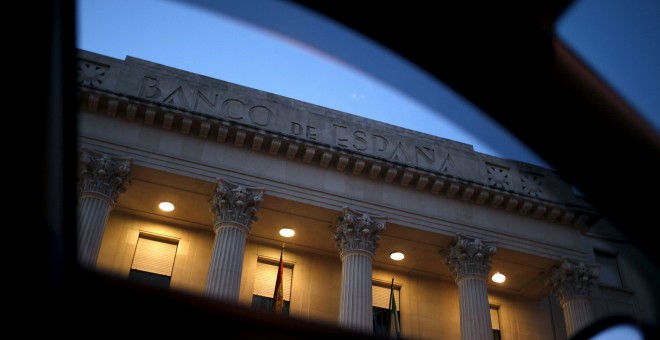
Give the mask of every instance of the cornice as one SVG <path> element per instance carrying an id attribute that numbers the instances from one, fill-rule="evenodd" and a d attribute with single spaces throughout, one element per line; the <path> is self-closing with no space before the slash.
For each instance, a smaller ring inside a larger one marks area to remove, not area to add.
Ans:
<path id="1" fill-rule="evenodd" d="M 440 195 L 472 204 L 487 206 L 514 214 L 579 228 L 584 232 L 601 217 L 589 206 L 582 206 L 550 201 L 500 189 L 495 186 L 489 186 L 446 174 L 438 173 L 388 160 L 307 140 L 304 140 L 280 133 L 258 129 L 250 125 L 192 112 L 167 105 L 84 86 L 79 86 L 79 109 L 99 114 L 103 114 L 145 125 L 157 127 L 204 139 L 213 140 L 221 144 L 231 145 L 270 155 L 338 171 L 354 176 L 361 176 L 380 181 L 390 185 L 399 185 L 432 195 Z"/>
<path id="2" fill-rule="evenodd" d="M 572 188 L 553 171 L 531 164 L 504 159 L 476 152 L 471 145 L 433 136 L 219 80 L 131 57 L 121 60 L 80 50 L 78 64 L 79 107 L 81 111 L 103 114 L 144 125 L 151 126 L 279 157 L 372 180 L 478 205 L 484 206 L 527 217 L 579 228 L 583 232 L 600 218 L 591 205 L 573 192 Z"/>

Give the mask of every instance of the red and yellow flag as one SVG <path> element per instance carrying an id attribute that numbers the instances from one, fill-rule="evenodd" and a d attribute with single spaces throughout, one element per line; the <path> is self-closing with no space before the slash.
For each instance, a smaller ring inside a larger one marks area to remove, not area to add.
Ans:
<path id="1" fill-rule="evenodd" d="M 283 252 L 284 246 L 283 244 L 280 256 L 279 265 L 275 287 L 274 291 L 273 300 L 273 311 L 277 313 L 283 313 L 284 309 L 284 303 L 283 280 L 283 274 L 284 270 L 283 257 Z"/>

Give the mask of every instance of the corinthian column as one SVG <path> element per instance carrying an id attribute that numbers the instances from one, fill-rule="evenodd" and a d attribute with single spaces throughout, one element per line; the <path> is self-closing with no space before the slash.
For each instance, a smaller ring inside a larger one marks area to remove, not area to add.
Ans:
<path id="1" fill-rule="evenodd" d="M 215 237 L 212 256 L 206 283 L 206 295 L 231 302 L 238 302 L 242 272 L 242 268 L 246 238 L 251 226 L 252 222 L 257 220 L 256 214 L 263 199 L 265 189 L 245 186 L 222 179 L 218 179 L 216 188 L 213 195 L 211 210 L 214 216 L 214 227 Z"/>
<path id="2" fill-rule="evenodd" d="M 453 274 L 458 287 L 460 316 L 461 340 L 473 340 L 493 339 L 492 328 L 486 283 L 490 268 L 491 256 L 496 253 L 496 241 L 483 241 L 479 239 L 457 234 L 456 238 L 447 249 L 443 251 L 444 260 Z"/>
<path id="3" fill-rule="evenodd" d="M 385 229 L 386 216 L 372 216 L 344 207 L 341 215 L 337 220 L 333 233 L 342 263 L 342 279 L 339 322 L 340 326 L 350 329 L 369 333 L 373 333 L 372 288 L 372 263 L 375 250 L 378 246 L 377 242 L 380 238 L 379 233 Z"/>
<path id="4" fill-rule="evenodd" d="M 78 260 L 81 265 L 90 268 L 95 267 L 104 231 L 108 217 L 120 194 L 126 191 L 126 185 L 129 181 L 132 162 L 132 158 L 118 157 L 112 156 L 83 148 L 80 152 L 78 177 L 78 208 L 77 243 Z"/>
<path id="5" fill-rule="evenodd" d="M 568 337 L 575 335 L 578 331 L 593 321 L 593 311 L 591 305 L 591 298 L 590 291 L 591 287 L 595 285 L 599 276 L 598 269 L 598 265 L 581 263 L 568 258 L 563 258 L 559 264 L 553 267 L 545 281 L 546 285 L 551 287 L 553 291 L 557 296 L 563 311 L 565 325 Z"/>

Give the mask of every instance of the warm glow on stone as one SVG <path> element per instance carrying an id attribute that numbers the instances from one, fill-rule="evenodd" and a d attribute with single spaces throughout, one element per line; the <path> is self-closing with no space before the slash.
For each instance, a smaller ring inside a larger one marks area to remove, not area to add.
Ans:
<path id="1" fill-rule="evenodd" d="M 164 211 L 169 212 L 174 210 L 174 206 L 172 203 L 164 201 L 159 204 L 159 208 Z"/>
<path id="2" fill-rule="evenodd" d="M 289 227 L 283 227 L 279 232 L 281 236 L 286 237 L 291 237 L 295 235 L 295 231 L 291 228 Z"/>
<path id="3" fill-rule="evenodd" d="M 502 274 L 498 272 L 492 276 L 492 280 L 497 283 L 503 283 L 506 279 L 505 275 Z"/>

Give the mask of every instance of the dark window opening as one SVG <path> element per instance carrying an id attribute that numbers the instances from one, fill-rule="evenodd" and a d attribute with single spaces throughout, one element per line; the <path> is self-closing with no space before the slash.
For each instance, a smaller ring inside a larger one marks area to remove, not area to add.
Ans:
<path id="1" fill-rule="evenodd" d="M 252 302 L 252 307 L 256 309 L 272 311 L 274 299 L 272 298 L 257 295 L 253 295 Z M 288 316 L 289 314 L 290 301 L 284 301 L 283 314 Z"/>
<path id="2" fill-rule="evenodd" d="M 170 276 L 162 275 L 154 273 L 131 269 L 128 276 L 129 281 L 138 282 L 154 286 L 165 288 L 169 288 L 170 284 L 171 278 Z"/>
<path id="3" fill-rule="evenodd" d="M 395 336 L 394 320 L 390 316 L 389 309 L 377 307 L 373 307 L 373 331 L 374 335 L 385 336 Z M 400 311 L 396 311 L 399 319 L 399 324 L 401 321 Z M 388 335 L 388 320 L 390 324 L 390 331 Z"/>

